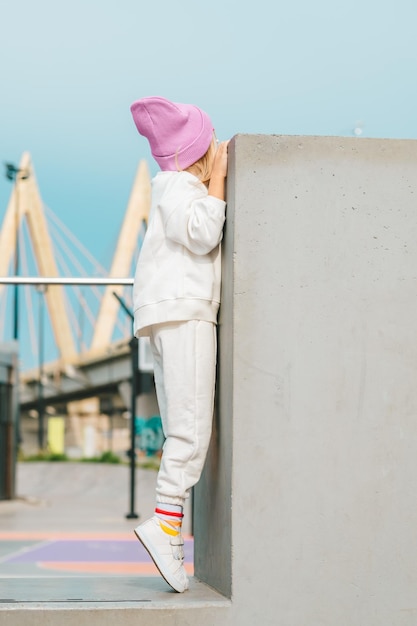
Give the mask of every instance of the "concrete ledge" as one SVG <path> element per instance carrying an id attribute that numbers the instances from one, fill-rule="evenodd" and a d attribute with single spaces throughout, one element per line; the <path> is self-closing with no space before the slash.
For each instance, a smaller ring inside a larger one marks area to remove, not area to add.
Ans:
<path id="1" fill-rule="evenodd" d="M 19 626 L 30 621 L 31 626 L 59 624 L 82 626 L 114 624 L 116 619 L 123 620 L 123 626 L 151 626 L 163 623 L 163 619 L 175 615 L 176 623 L 192 623 L 207 626 L 216 623 L 223 623 L 232 602 L 193 577 L 190 581 L 190 590 L 181 595 L 172 591 L 160 577 L 78 577 L 46 577 L 10 578 L 0 580 L 0 625 Z M 179 618 L 184 613 L 184 622 Z"/>
<path id="2" fill-rule="evenodd" d="M 358 138 L 238 135 L 230 145 L 227 221 L 222 249 L 224 261 L 219 333 L 218 412 L 205 474 L 196 491 L 195 544 L 195 573 L 203 580 L 228 595 L 233 591 L 232 624 L 239 626 L 265 625 L 288 626 L 413 626 L 417 624 L 416 582 L 417 578 L 417 503 L 414 494 L 414 477 L 417 472 L 416 387 L 417 336 L 417 245 L 417 142 Z"/>

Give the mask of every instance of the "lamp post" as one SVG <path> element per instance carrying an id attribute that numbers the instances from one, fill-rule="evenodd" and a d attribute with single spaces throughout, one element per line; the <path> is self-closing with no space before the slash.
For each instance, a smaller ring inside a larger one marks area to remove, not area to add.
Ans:
<path id="1" fill-rule="evenodd" d="M 19 232 L 20 218 L 19 195 L 19 180 L 26 180 L 29 176 L 29 171 L 26 169 L 18 168 L 10 162 L 5 163 L 6 170 L 5 174 L 7 179 L 14 182 L 15 194 L 15 239 L 14 262 L 14 274 L 16 278 L 19 274 Z M 15 282 L 14 289 L 13 316 L 13 338 L 17 344 L 19 336 L 19 297 L 18 284 Z M 14 415 L 16 437 L 15 441 L 16 451 L 18 448 L 21 440 L 20 425 L 20 416 L 19 395 L 17 390 Z"/>
<path id="2" fill-rule="evenodd" d="M 28 178 L 29 174 L 28 170 L 19 168 L 11 163 L 5 163 L 7 179 L 14 182 L 15 186 L 15 240 L 14 263 L 14 272 L 15 276 L 19 276 L 19 225 L 20 219 L 19 208 L 19 180 L 24 180 Z M 18 341 L 19 329 L 19 325 L 18 321 L 19 317 L 19 299 L 18 284 L 15 284 L 14 289 L 13 322 L 13 339 Z"/>

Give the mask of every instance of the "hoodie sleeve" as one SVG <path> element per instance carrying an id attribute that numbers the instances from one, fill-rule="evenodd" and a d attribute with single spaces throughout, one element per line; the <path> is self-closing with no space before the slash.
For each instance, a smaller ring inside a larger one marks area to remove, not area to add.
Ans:
<path id="1" fill-rule="evenodd" d="M 207 195 L 206 190 L 202 190 L 202 185 L 196 186 L 194 182 L 186 181 L 186 187 L 182 186 L 183 197 L 178 203 L 178 195 L 176 194 L 177 201 L 175 205 L 165 198 L 161 205 L 165 226 L 165 230 L 167 238 L 186 247 L 191 252 L 198 255 L 206 255 L 219 244 L 222 238 L 226 204 L 223 200 Z M 171 200 L 173 196 L 170 192 Z M 177 193 L 181 190 L 177 189 Z"/>

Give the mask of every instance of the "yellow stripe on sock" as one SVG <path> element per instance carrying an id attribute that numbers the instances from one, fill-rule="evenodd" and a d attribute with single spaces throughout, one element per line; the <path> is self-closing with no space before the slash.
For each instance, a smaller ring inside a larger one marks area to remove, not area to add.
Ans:
<path id="1" fill-rule="evenodd" d="M 179 535 L 179 531 L 171 527 L 166 525 L 160 520 L 160 526 L 164 532 L 172 536 L 176 536 Z"/>
<path id="2" fill-rule="evenodd" d="M 182 525 L 182 521 L 170 520 L 169 523 L 169 525 L 179 527 L 183 526 Z"/>

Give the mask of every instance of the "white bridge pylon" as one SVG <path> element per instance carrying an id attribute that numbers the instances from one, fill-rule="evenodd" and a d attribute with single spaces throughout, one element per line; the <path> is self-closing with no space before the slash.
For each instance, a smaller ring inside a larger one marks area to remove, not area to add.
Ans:
<path id="1" fill-rule="evenodd" d="M 109 275 L 110 278 L 123 277 L 128 277 L 132 262 L 136 249 L 139 232 L 143 224 L 147 224 L 151 200 L 151 186 L 149 173 L 146 162 L 142 160 L 139 165 L 133 185 L 123 223 L 119 235 L 115 253 Z M 91 351 L 100 350 L 110 343 L 120 304 L 114 296 L 114 292 L 121 296 L 123 287 L 108 285 L 103 297 L 91 344 Z"/>
<path id="2" fill-rule="evenodd" d="M 21 159 L 13 188 L 0 231 L 0 276 L 7 276 L 12 261 L 16 254 L 16 243 L 20 240 L 18 235 L 23 221 L 26 222 L 28 235 L 30 239 L 36 264 L 38 277 L 59 277 L 52 240 L 30 154 L 26 151 Z M 143 226 L 147 224 L 150 205 L 150 178 L 146 161 L 142 160 L 139 164 L 117 242 L 112 264 L 108 276 L 112 278 L 128 278 L 131 271 L 132 263 L 137 248 L 139 234 Z M 78 361 L 76 344 L 68 313 L 63 286 L 55 285 L 46 291 L 45 296 L 54 339 L 60 360 L 69 363 Z M 121 295 L 123 286 L 108 286 L 104 291 L 95 323 L 91 343 L 86 354 L 102 352 L 110 344 L 117 319 L 120 305 L 112 292 Z M 0 295 L 6 285 L 0 284 Z"/>

